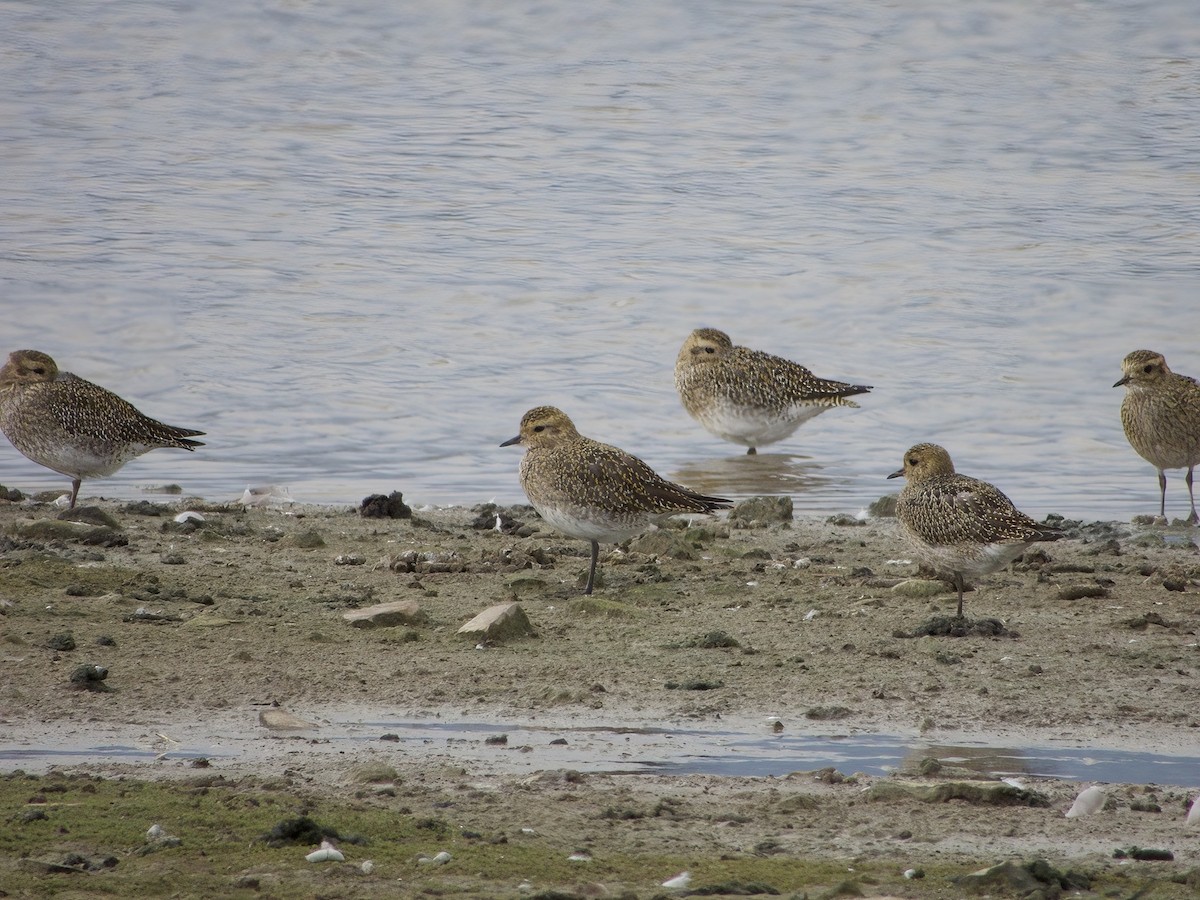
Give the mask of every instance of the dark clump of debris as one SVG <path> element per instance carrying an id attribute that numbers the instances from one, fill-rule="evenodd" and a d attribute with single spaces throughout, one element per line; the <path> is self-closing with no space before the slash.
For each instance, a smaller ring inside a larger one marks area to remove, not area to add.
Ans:
<path id="1" fill-rule="evenodd" d="M 1025 897 L 1059 897 L 1062 892 L 1088 890 L 1092 887 L 1090 877 L 1077 872 L 1057 870 L 1045 860 L 1039 859 L 1022 864 L 1012 860 L 975 873 L 952 880 L 960 887 L 972 893 L 1003 893 Z"/>
<path id="2" fill-rule="evenodd" d="M 374 494 L 364 498 L 360 506 L 360 515 L 365 518 L 411 518 L 412 514 L 411 508 L 403 502 L 402 492 L 394 491 L 390 495 Z"/>
<path id="3" fill-rule="evenodd" d="M 76 688 L 98 692 L 107 692 L 112 690 L 104 682 L 109 673 L 107 668 L 102 666 L 89 664 L 79 666 L 71 673 L 70 682 Z"/>
<path id="4" fill-rule="evenodd" d="M 260 839 L 269 846 L 276 848 L 291 845 L 317 845 L 326 839 L 355 844 L 365 844 L 366 840 L 360 836 L 340 834 L 335 828 L 320 825 L 306 815 L 282 820 Z"/>
<path id="5" fill-rule="evenodd" d="M 940 636 L 959 637 L 972 636 L 1017 638 L 1020 634 L 1005 627 L 1001 621 L 994 618 L 970 619 L 954 616 L 937 616 L 919 626 L 911 632 L 895 631 L 893 637 L 912 638 L 927 636 Z"/>

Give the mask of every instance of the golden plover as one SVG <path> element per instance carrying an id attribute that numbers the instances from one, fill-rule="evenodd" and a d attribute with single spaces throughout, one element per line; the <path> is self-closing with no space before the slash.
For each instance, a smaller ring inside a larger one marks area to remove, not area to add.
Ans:
<path id="1" fill-rule="evenodd" d="M 732 505 L 729 500 L 706 496 L 664 479 L 640 459 L 620 449 L 580 435 L 570 418 L 556 407 L 542 406 L 530 410 L 521 418 L 519 434 L 499 446 L 519 444 L 525 448 L 519 471 L 521 485 L 532 505 L 553 528 L 569 536 L 591 542 L 591 558 L 585 594 L 592 594 L 600 542 L 619 542 L 639 534 L 672 515 L 684 513 L 709 513 Z"/>
<path id="2" fill-rule="evenodd" d="M 1157 469 L 1160 491 L 1160 516 L 1165 518 L 1166 469 L 1185 468 L 1190 504 L 1189 523 L 1196 524 L 1198 519 L 1193 490 L 1193 469 L 1200 461 L 1200 385 L 1193 378 L 1171 372 L 1162 354 L 1148 350 L 1138 350 L 1127 354 L 1122 363 L 1123 377 L 1112 386 L 1126 386 L 1126 393 L 1121 406 L 1121 418 L 1126 437 L 1135 451 Z"/>
<path id="3" fill-rule="evenodd" d="M 758 447 L 777 442 L 789 436 L 804 422 L 833 407 L 859 407 L 849 397 L 870 391 L 872 387 L 817 378 L 807 367 L 767 353 L 733 345 L 728 335 L 716 329 L 702 328 L 693 331 L 685 341 L 677 357 L 674 375 L 676 388 L 686 411 L 716 437 L 749 447 L 748 454 L 755 454 Z"/>
<path id="4" fill-rule="evenodd" d="M 956 473 L 950 454 L 938 444 L 922 443 L 911 447 L 904 456 L 903 468 L 891 474 L 887 478 L 905 477 L 907 482 L 898 497 L 896 509 L 897 517 L 919 560 L 939 572 L 952 575 L 958 595 L 957 617 L 962 618 L 964 578 L 981 576 L 999 569 L 1015 560 L 1034 542 L 1059 540 L 1064 534 L 1055 527 L 1038 523 L 1015 508 L 1007 496 L 990 483 Z"/>
<path id="5" fill-rule="evenodd" d="M 32 461 L 73 479 L 69 507 L 74 508 L 82 479 L 113 474 L 129 460 L 156 448 L 174 447 L 191 450 L 203 443 L 189 439 L 205 432 L 173 427 L 148 417 L 116 394 L 70 373 L 60 371 L 51 356 L 33 349 L 13 351 L 0 372 L 0 429 L 16 449 Z"/>

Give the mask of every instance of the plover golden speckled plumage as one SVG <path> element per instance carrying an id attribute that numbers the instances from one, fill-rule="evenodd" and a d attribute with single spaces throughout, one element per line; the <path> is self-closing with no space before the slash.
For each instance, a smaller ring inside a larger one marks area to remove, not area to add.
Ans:
<path id="1" fill-rule="evenodd" d="M 1166 469 L 1185 468 L 1190 504 L 1190 515 L 1187 521 L 1195 525 L 1198 519 L 1193 490 L 1193 468 L 1200 463 L 1200 386 L 1194 378 L 1171 372 L 1162 354 L 1148 350 L 1138 350 L 1127 354 L 1122 363 L 1123 377 L 1112 386 L 1126 386 L 1126 392 L 1121 408 L 1121 418 L 1126 437 L 1135 451 L 1157 469 L 1160 491 L 1160 516 L 1165 518 Z"/>
<path id="2" fill-rule="evenodd" d="M 156 448 L 174 447 L 191 450 L 203 443 L 189 439 L 205 432 L 173 427 L 148 417 L 116 394 L 70 373 L 60 371 L 51 356 L 33 349 L 13 351 L 0 372 L 0 429 L 17 450 L 31 460 L 73 479 L 69 505 L 74 507 L 82 479 L 113 474 L 129 460 Z"/>
<path id="3" fill-rule="evenodd" d="M 556 407 L 542 406 L 530 410 L 521 418 L 519 434 L 499 446 L 521 445 L 526 449 L 519 468 L 520 483 L 531 503 L 550 526 L 569 536 L 591 542 L 591 559 L 585 594 L 592 594 L 600 542 L 618 542 L 637 535 L 673 515 L 684 513 L 709 513 L 732 505 L 728 500 L 702 495 L 663 478 L 642 460 L 618 448 L 580 435 L 570 418 Z"/>
<path id="4" fill-rule="evenodd" d="M 951 575 L 958 593 L 957 616 L 961 618 L 965 576 L 978 577 L 1001 568 L 1016 559 L 1034 542 L 1057 540 L 1064 535 L 1054 526 L 1040 524 L 1015 508 L 1007 496 L 990 483 L 956 473 L 950 454 L 938 444 L 922 443 L 912 447 L 905 453 L 903 468 L 891 474 L 887 478 L 905 477 L 908 481 L 898 496 L 896 510 L 897 517 L 919 560 L 939 572 Z"/>
<path id="5" fill-rule="evenodd" d="M 828 409 L 836 407 L 859 407 L 849 397 L 870 391 L 872 386 L 851 384 L 819 378 L 803 365 L 763 352 L 734 345 L 727 334 L 716 329 L 702 328 L 693 331 L 685 341 L 677 357 L 674 376 L 676 388 L 686 411 L 716 437 L 749 447 L 748 454 L 755 454 L 758 447 L 777 442 L 789 436 L 803 423 Z"/>

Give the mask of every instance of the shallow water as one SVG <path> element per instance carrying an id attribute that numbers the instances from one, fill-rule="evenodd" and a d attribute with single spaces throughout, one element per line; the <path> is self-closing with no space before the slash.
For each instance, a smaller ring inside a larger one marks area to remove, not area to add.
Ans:
<path id="1" fill-rule="evenodd" d="M 351 754 L 364 759 L 370 754 L 422 755 L 432 763 L 448 757 L 477 771 L 537 771 L 563 767 L 616 774 L 713 775 L 728 777 L 775 777 L 832 767 L 845 774 L 860 773 L 877 776 L 917 771 L 924 759 L 935 758 L 949 766 L 992 777 L 1050 778 L 1111 783 L 1195 786 L 1200 768 L 1200 758 L 1127 749 L 1072 746 L 1002 747 L 979 742 L 948 745 L 885 734 L 764 734 L 726 730 L 599 726 L 561 728 L 517 723 L 445 722 L 382 719 L 378 721 L 322 721 L 317 729 L 269 737 L 262 728 L 224 733 L 210 726 L 171 729 L 134 739 L 127 731 L 66 736 L 60 730 L 53 741 L 37 733 L 0 742 L 0 771 L 19 769 L 38 773 L 54 766 L 185 761 L 203 757 L 218 766 L 285 756 L 294 765 L 305 753 L 316 757 Z"/>
<path id="2" fill-rule="evenodd" d="M 1178 370 L 1199 375 L 1200 102 L 1200 18 L 1190 0 L 1096 3 L 922 0 L 901 4 L 601 0 L 587 5 L 453 0 L 408 6 L 365 0 L 335 7 L 294 0 L 247 4 L 4 4 L 4 160 L 0 260 L 7 349 L 34 346 L 162 419 L 209 432 L 200 453 L 157 451 L 84 492 L 128 498 L 167 481 L 214 500 L 238 497 L 247 485 L 284 484 L 299 501 L 349 503 L 398 488 L 415 504 L 520 500 L 516 450 L 497 448 L 531 405 L 559 404 L 585 433 L 630 449 L 667 474 L 732 497 L 788 491 L 802 512 L 852 512 L 888 490 L 904 448 L 922 439 L 945 443 L 963 471 L 995 481 L 1029 513 L 1121 519 L 1157 509 L 1155 473 L 1127 447 L 1118 422 L 1120 357 L 1138 346 L 1160 350 Z M 697 325 L 722 327 L 743 343 L 803 361 L 821 375 L 876 385 L 859 410 L 829 412 L 753 461 L 707 434 L 678 407 L 670 373 L 679 343 Z M 0 445 L 0 482 L 30 491 L 65 483 Z M 1185 513 L 1182 476 L 1172 473 L 1169 513 Z"/>

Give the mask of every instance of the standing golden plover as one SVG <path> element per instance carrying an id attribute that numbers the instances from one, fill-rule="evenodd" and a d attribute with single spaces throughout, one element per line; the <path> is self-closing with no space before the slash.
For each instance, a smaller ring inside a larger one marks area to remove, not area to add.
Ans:
<path id="1" fill-rule="evenodd" d="M 672 515 L 684 513 L 709 513 L 732 505 L 728 500 L 702 495 L 662 478 L 640 459 L 616 447 L 581 436 L 566 413 L 549 405 L 531 409 L 521 418 L 519 434 L 499 446 L 522 445 L 525 449 L 519 471 L 521 485 L 532 505 L 552 527 L 569 536 L 590 541 L 591 559 L 585 594 L 592 594 L 600 542 L 619 542 L 639 534 Z"/>
<path id="2" fill-rule="evenodd" d="M 964 583 L 965 576 L 977 577 L 996 570 L 1015 560 L 1034 542 L 1059 540 L 1064 534 L 1055 527 L 1038 523 L 1015 508 L 1007 496 L 990 483 L 956 473 L 951 457 L 943 447 L 929 443 L 914 445 L 905 455 L 903 468 L 891 474 L 887 478 L 905 477 L 908 481 L 897 498 L 896 514 L 920 561 L 940 572 L 951 574 L 958 593 L 957 617 L 962 618 Z"/>
<path id="3" fill-rule="evenodd" d="M 1190 504 L 1189 524 L 1197 524 L 1198 519 L 1193 490 L 1193 469 L 1200 461 L 1200 386 L 1194 378 L 1174 373 L 1169 369 L 1162 354 L 1148 350 L 1137 350 L 1127 355 L 1122 362 L 1123 377 L 1112 386 L 1125 386 L 1127 390 L 1121 406 L 1121 417 L 1126 437 L 1135 451 L 1157 469 L 1160 489 L 1160 516 L 1165 518 L 1166 469 L 1185 468 Z"/>
<path id="4" fill-rule="evenodd" d="M 0 429 L 18 451 L 31 460 L 73 479 L 69 507 L 74 508 L 82 479 L 113 474 L 129 460 L 156 448 L 173 447 L 191 450 L 203 442 L 188 439 L 205 432 L 174 427 L 145 416 L 124 399 L 95 384 L 66 372 L 60 372 L 52 357 L 33 349 L 13 351 L 0 372 Z"/>
<path id="5" fill-rule="evenodd" d="M 702 328 L 693 331 L 685 341 L 677 357 L 674 376 L 676 388 L 686 411 L 710 432 L 722 439 L 748 446 L 748 454 L 756 454 L 757 447 L 777 442 L 789 436 L 804 422 L 833 407 L 859 407 L 848 397 L 870 391 L 872 387 L 822 379 L 800 364 L 767 353 L 733 345 L 728 335 L 716 329 Z"/>

